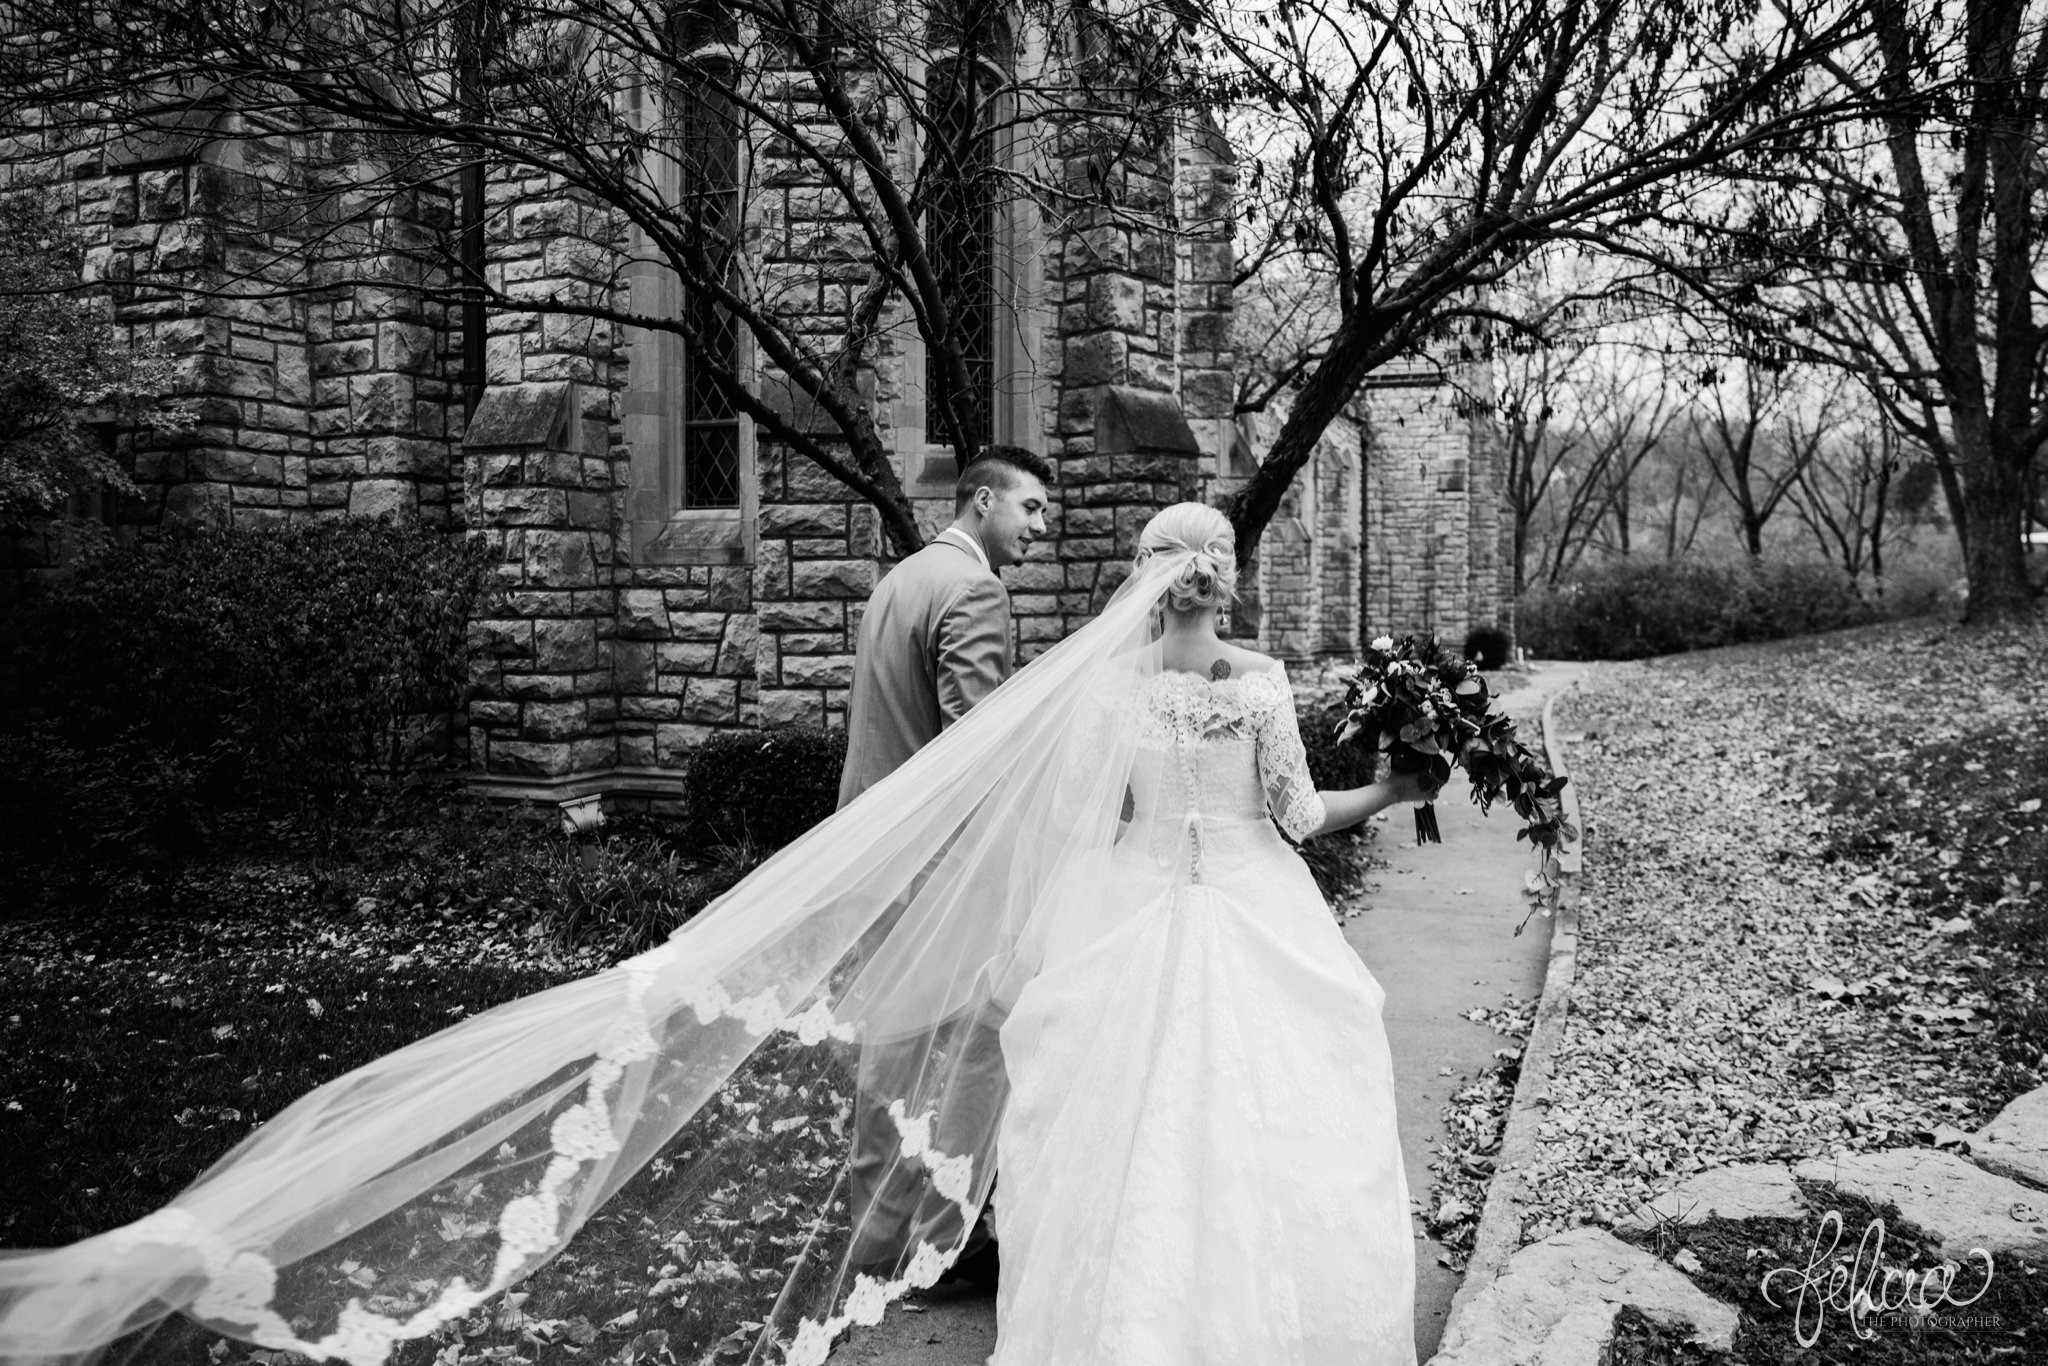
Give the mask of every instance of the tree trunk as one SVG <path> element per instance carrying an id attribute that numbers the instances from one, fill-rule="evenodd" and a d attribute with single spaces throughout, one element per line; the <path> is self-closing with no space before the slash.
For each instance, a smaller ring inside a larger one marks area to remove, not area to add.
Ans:
<path id="1" fill-rule="evenodd" d="M 1956 432 L 1964 520 L 1961 524 L 1969 595 L 1965 620 L 1982 622 L 2032 614 L 2036 602 L 2026 570 L 2022 532 L 2024 513 L 2024 461 L 2001 449 L 1979 414 L 1958 413 Z"/>
<path id="2" fill-rule="evenodd" d="M 1374 346 L 1383 338 L 1389 322 L 1361 307 L 1339 326 L 1321 363 L 1316 366 L 1294 401 L 1279 434 L 1255 474 L 1223 505 L 1235 533 L 1240 578 L 1253 566 L 1261 538 L 1297 474 L 1308 464 L 1323 434 L 1351 400 L 1369 365 Z"/>

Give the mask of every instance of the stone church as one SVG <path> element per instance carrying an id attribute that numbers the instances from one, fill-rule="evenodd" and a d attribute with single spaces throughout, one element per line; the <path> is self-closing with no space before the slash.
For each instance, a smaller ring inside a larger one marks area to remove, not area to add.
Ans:
<path id="1" fill-rule="evenodd" d="M 478 333 L 453 306 L 405 285 L 357 278 L 328 289 L 262 295 L 190 288 L 248 275 L 251 260 L 289 256 L 288 227 L 254 237 L 239 206 L 283 178 L 346 177 L 347 158 L 219 138 L 77 165 L 65 184 L 93 244 L 90 275 L 114 296 L 117 320 L 168 349 L 199 425 L 176 444 L 122 440 L 145 498 L 122 514 L 137 527 L 349 515 L 410 517 L 487 538 L 503 592 L 475 628 L 482 664 L 463 735 L 481 789 L 540 799 L 668 791 L 692 747 L 720 728 L 840 723 L 859 612 L 889 563 L 875 508 L 824 470 L 692 390 L 675 336 L 539 311 L 491 310 Z M 1026 212 L 1001 213 L 986 249 L 1006 253 L 1010 287 L 987 301 L 985 373 L 991 438 L 1040 450 L 1059 470 L 1050 534 L 1007 575 L 1023 661 L 1087 620 L 1122 576 L 1142 523 L 1162 504 L 1224 496 L 1257 464 L 1278 417 L 1237 413 L 1232 297 L 1235 165 L 1213 131 L 1185 126 L 1119 171 L 1163 209 L 1149 228 L 1080 221 L 1049 229 Z M 1267 533 L 1242 624 L 1260 647 L 1297 662 L 1353 656 L 1372 634 L 1428 629 L 1454 641 L 1475 625 L 1509 625 L 1492 448 L 1468 400 L 1476 379 L 1420 363 L 1380 374 L 1328 436 Z M 591 280 L 585 202 L 545 177 L 499 166 L 489 171 L 482 265 L 495 287 L 536 296 Z M 930 428 L 922 359 L 908 344 L 878 358 L 864 386 L 927 531 L 950 519 L 954 456 Z M 764 177 L 743 212 L 764 221 L 799 221 L 815 200 L 796 174 Z M 644 306 L 685 308 L 674 278 L 640 259 L 600 277 Z M 444 199 L 422 190 L 407 209 L 410 231 L 429 236 L 457 231 L 454 186 Z M 758 269 L 801 273 L 768 232 L 748 235 Z"/>

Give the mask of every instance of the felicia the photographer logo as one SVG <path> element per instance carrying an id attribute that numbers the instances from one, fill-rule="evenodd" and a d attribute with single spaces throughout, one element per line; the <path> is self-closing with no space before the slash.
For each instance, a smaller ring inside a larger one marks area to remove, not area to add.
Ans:
<path id="1" fill-rule="evenodd" d="M 1980 1248 L 1971 1249 L 1962 1262 L 1947 1260 L 1923 1271 L 1884 1263 L 1884 1219 L 1872 1218 L 1850 1258 L 1838 1254 L 1845 1226 L 1839 1212 L 1831 1210 L 1822 1218 L 1806 1267 L 1777 1267 L 1764 1275 L 1759 1286 L 1766 1301 L 1777 1307 L 1793 1307 L 1795 1332 L 1802 1347 L 1817 1343 L 1829 1310 L 1844 1314 L 1858 1338 L 1873 1339 L 1881 1328 L 1995 1329 L 2000 1325 L 1961 1312 L 1988 1293 L 1993 1273 L 1992 1255 Z M 1968 1264 L 1981 1261 L 1981 1276 L 1964 1274 Z"/>

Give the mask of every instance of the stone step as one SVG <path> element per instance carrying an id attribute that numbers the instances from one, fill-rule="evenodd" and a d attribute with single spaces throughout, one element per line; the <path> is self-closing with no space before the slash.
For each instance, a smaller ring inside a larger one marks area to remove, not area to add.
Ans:
<path id="1" fill-rule="evenodd" d="M 1993 1254 L 2008 1253 L 2035 1259 L 2048 1258 L 2048 1199 L 2043 1193 L 1982 1168 L 1945 1150 L 1902 1148 L 1876 1152 L 1848 1153 L 1805 1161 L 1792 1169 L 1800 1179 L 1830 1184 L 1868 1200 L 1895 1204 L 1902 1217 L 1940 1239 L 1944 1255 L 1961 1256 L 1978 1247 Z"/>
<path id="2" fill-rule="evenodd" d="M 1979 1165 L 1996 1174 L 2048 1189 L 2048 1086 L 2043 1086 L 2014 1099 L 1971 1139 L 1970 1157 Z"/>
<path id="3" fill-rule="evenodd" d="M 1661 1324 L 1691 1326 L 1694 1340 L 1717 1352 L 1732 1352 L 1738 1320 L 1736 1309 L 1707 1295 L 1674 1267 L 1596 1227 L 1586 1226 L 1559 1233 L 1514 1252 L 1497 1278 L 1479 1290 L 1455 1318 L 1430 1366 L 1499 1366 L 1510 1362 L 1560 1366 L 1598 1366 L 1614 1336 L 1614 1320 L 1621 1306 L 1631 1305 Z"/>
<path id="4" fill-rule="evenodd" d="M 1647 1230 L 1664 1221 L 1693 1226 L 1712 1216 L 1735 1220 L 1755 1218 L 1797 1218 L 1808 1212 L 1788 1166 L 1776 1163 L 1752 1163 L 1718 1167 L 1696 1173 L 1634 1211 L 1622 1224 L 1624 1228 Z"/>

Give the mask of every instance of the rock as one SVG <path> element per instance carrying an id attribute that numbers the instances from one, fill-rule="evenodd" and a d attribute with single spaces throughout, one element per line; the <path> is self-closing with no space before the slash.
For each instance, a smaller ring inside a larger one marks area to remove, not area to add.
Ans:
<path id="1" fill-rule="evenodd" d="M 357 481 L 350 486 L 348 510 L 351 517 L 374 518 L 388 516 L 396 520 L 407 519 L 417 511 L 417 494 L 413 483 L 399 480 L 374 479 Z"/>
<path id="2" fill-rule="evenodd" d="M 1808 1212 L 1789 1170 L 1784 1164 L 1758 1163 L 1718 1167 L 1694 1174 L 1633 1212 L 1622 1226 L 1646 1230 L 1661 1221 L 1675 1221 L 1682 1225 L 1698 1224 L 1711 1216 L 1733 1219 L 1766 1218 L 1796 1218 Z"/>
<path id="3" fill-rule="evenodd" d="M 1569 1230 L 1515 1252 L 1497 1278 L 1478 1291 L 1449 1326 L 1432 1366 L 1500 1366 L 1509 1362 L 1538 1366 L 1597 1366 L 1612 1339 L 1614 1317 L 1622 1305 L 1632 1305 L 1659 1323 L 1691 1325 L 1694 1340 L 1717 1352 L 1732 1352 L 1738 1320 L 1737 1310 L 1706 1295 L 1674 1267 L 1590 1225 Z"/>
<path id="4" fill-rule="evenodd" d="M 1989 1253 L 2012 1253 L 2037 1259 L 2048 1257 L 2048 1202 L 2038 1191 L 1986 1171 L 1951 1153 L 1919 1147 L 1866 1153 L 1844 1153 L 1800 1163 L 1793 1172 L 1802 1179 L 1827 1183 L 1863 1198 L 1896 1205 L 1902 1217 L 1940 1239 L 1945 1255 L 1961 1256 L 1978 1247 Z"/>
<path id="5" fill-rule="evenodd" d="M 1970 1156 L 1978 1165 L 1993 1173 L 2048 1188 L 2048 1085 L 2016 1098 L 1970 1139 Z"/>

